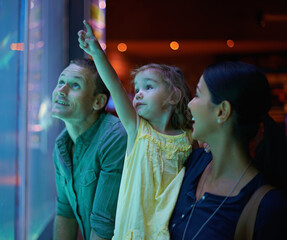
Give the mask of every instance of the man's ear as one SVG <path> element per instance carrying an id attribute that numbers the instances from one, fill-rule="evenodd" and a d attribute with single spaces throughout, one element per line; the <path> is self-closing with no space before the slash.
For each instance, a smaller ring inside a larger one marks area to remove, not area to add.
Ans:
<path id="1" fill-rule="evenodd" d="M 176 90 L 172 96 L 172 97 L 169 102 L 169 103 L 173 105 L 177 105 L 181 99 L 182 95 L 181 91 L 178 89 L 176 89 Z"/>
<path id="2" fill-rule="evenodd" d="M 108 100 L 107 97 L 107 95 L 100 93 L 96 95 L 93 106 L 93 109 L 97 111 L 100 110 L 105 107 Z"/>
<path id="3" fill-rule="evenodd" d="M 230 102 L 226 100 L 222 101 L 219 105 L 218 103 L 217 121 L 219 124 L 224 122 L 228 120 L 229 119 L 231 115 L 232 109 Z"/>

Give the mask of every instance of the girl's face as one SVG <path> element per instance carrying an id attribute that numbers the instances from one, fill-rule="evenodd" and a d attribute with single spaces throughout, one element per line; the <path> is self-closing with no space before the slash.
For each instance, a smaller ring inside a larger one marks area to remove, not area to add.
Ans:
<path id="1" fill-rule="evenodd" d="M 194 120 L 192 137 L 197 140 L 206 141 L 208 136 L 210 136 L 214 130 L 214 129 L 218 127 L 215 109 L 215 105 L 211 101 L 211 96 L 207 86 L 202 75 L 196 89 L 196 94 L 193 99 L 189 102 L 188 107 L 190 110 Z"/>
<path id="2" fill-rule="evenodd" d="M 135 91 L 135 95 L 133 101 L 133 105 L 139 115 L 147 120 L 151 120 L 154 118 L 160 117 L 164 111 L 166 111 L 169 104 L 166 103 L 166 100 L 169 95 L 166 83 L 164 83 L 158 71 L 153 69 L 147 69 L 138 73 L 136 76 L 134 81 Z"/>

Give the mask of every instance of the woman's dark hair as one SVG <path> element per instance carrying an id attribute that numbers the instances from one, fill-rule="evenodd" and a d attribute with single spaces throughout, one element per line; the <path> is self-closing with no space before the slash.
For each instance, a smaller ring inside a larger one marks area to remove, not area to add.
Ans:
<path id="1" fill-rule="evenodd" d="M 287 179 L 285 171 L 287 170 L 287 162 L 286 158 L 287 154 L 287 141 L 282 129 L 278 126 L 268 114 L 271 107 L 271 93 L 268 81 L 264 73 L 258 68 L 249 64 L 241 62 L 229 62 L 231 61 L 214 64 L 205 69 L 203 76 L 211 95 L 211 102 L 218 104 L 225 100 L 229 101 L 232 107 L 232 113 L 235 114 L 234 135 L 240 142 L 244 148 L 248 150 L 249 143 L 257 134 L 260 122 L 264 123 L 264 137 L 258 146 L 255 153 L 254 165 L 262 172 L 267 180 L 274 185 L 286 188 Z"/>

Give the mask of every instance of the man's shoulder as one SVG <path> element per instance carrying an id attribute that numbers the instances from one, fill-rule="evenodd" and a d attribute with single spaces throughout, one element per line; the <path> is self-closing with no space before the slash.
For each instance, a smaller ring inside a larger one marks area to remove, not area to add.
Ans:
<path id="1" fill-rule="evenodd" d="M 120 119 L 114 115 L 108 112 L 103 113 L 104 115 L 103 122 L 109 123 L 111 124 L 120 123 Z"/>
<path id="2" fill-rule="evenodd" d="M 125 136 L 126 134 L 126 132 L 119 118 L 115 116 L 110 113 L 103 113 L 103 114 L 101 117 L 99 125 L 97 125 L 97 136 L 98 134 L 104 138 L 105 138 L 111 135 L 115 135 L 113 134 Z"/>
<path id="3" fill-rule="evenodd" d="M 116 128 L 123 128 L 123 126 L 119 118 L 110 113 L 105 113 L 104 117 L 101 123 L 102 128 L 104 126 L 110 129 L 111 129 L 116 126 Z"/>

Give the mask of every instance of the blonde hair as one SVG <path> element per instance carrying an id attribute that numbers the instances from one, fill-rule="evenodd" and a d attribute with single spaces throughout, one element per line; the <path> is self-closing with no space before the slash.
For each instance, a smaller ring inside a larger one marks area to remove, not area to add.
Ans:
<path id="1" fill-rule="evenodd" d="M 157 71 L 161 76 L 163 81 L 167 84 L 168 90 L 170 94 L 166 102 L 168 102 L 172 99 L 174 95 L 180 92 L 180 100 L 175 106 L 174 110 L 171 117 L 171 122 L 173 127 L 177 129 L 191 129 L 192 118 L 191 114 L 187 106 L 192 97 L 191 92 L 186 83 L 183 72 L 177 67 L 161 64 L 151 63 L 140 67 L 131 72 L 131 76 L 134 78 L 139 73 L 144 71 L 148 69 L 153 69 Z"/>

